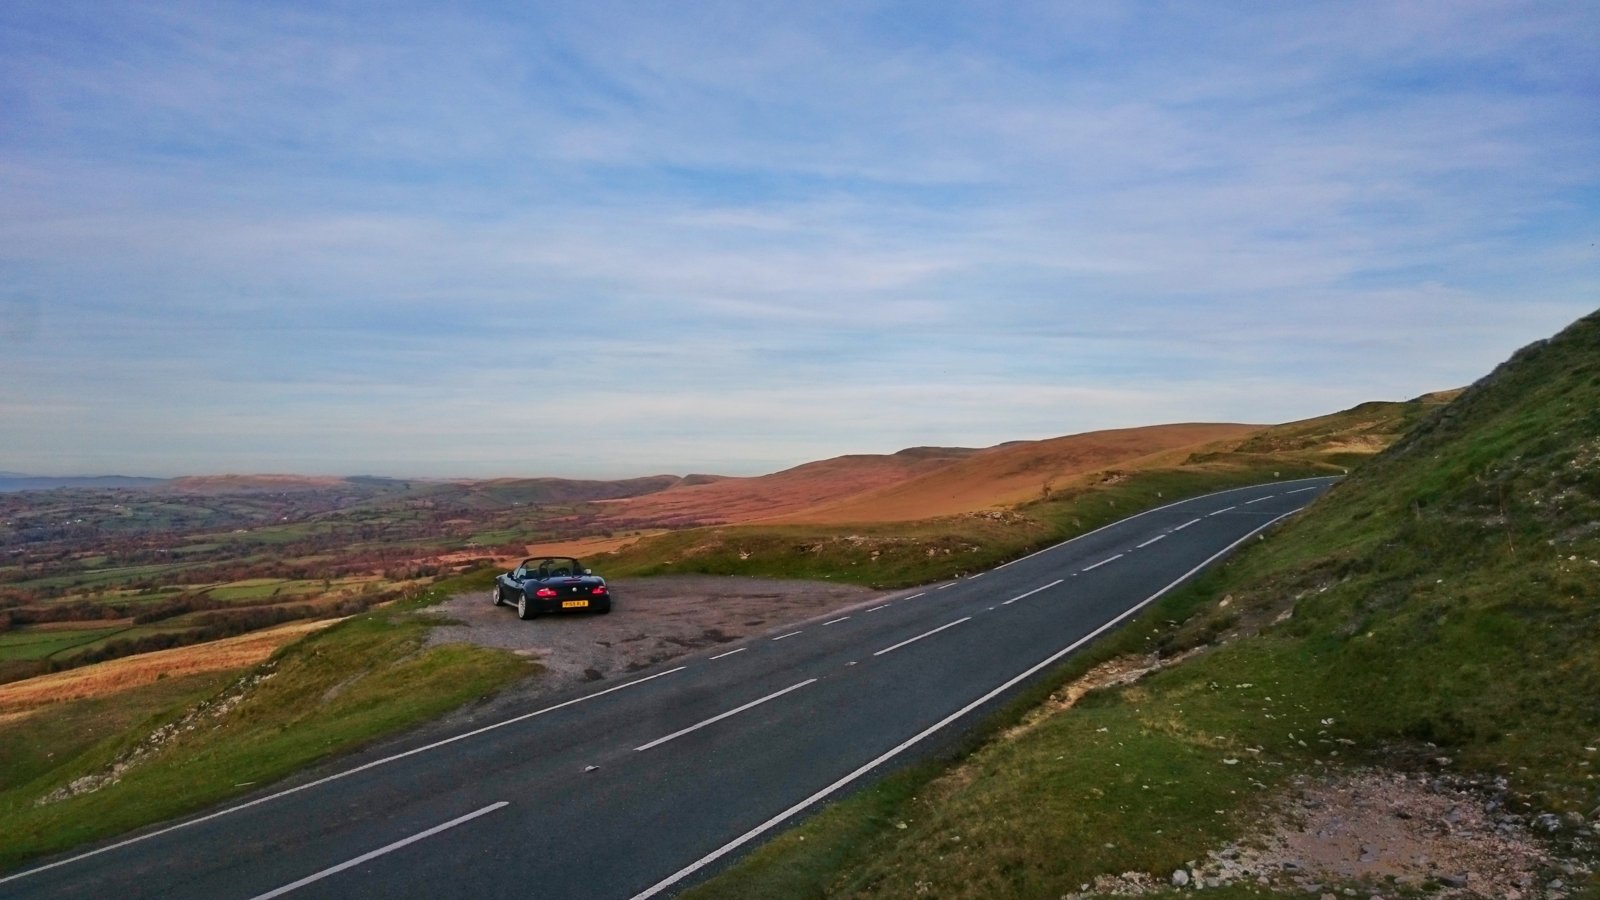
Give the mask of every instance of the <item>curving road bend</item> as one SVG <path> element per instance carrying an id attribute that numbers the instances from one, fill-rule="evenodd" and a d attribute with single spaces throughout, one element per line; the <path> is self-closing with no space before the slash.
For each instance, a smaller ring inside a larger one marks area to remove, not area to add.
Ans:
<path id="1" fill-rule="evenodd" d="M 936 753 L 1043 671 L 1274 523 L 1302 508 L 1334 481 L 1322 478 L 1238 488 L 1150 510 L 984 573 L 843 610 L 650 670 L 612 686 L 556 696 L 488 725 L 432 741 L 400 741 L 278 785 L 273 792 L 0 875 L 0 897 L 237 898 L 463 897 L 519 894 L 544 898 L 642 898 L 669 895 L 706 877 L 823 800 L 843 795 L 904 763 Z"/>

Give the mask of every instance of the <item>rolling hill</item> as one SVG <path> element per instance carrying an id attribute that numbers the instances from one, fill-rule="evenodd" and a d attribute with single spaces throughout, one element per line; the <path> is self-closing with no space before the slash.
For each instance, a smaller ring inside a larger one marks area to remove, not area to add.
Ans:
<path id="1" fill-rule="evenodd" d="M 1519 353 L 1459 395 L 1418 398 L 1425 410 L 1405 434 L 1276 532 L 1162 601 L 1059 673 L 1048 703 L 1023 711 L 955 767 L 912 772 L 844 803 L 774 843 L 691 896 L 937 896 L 950 898 L 1172 896 L 1200 887 L 1215 896 L 1599 897 L 1600 633 L 1600 316 L 1599 311 Z M 1356 407 L 1335 421 L 1284 428 L 1264 448 L 1329 446 L 1329 435 L 1371 432 L 1371 408 Z"/>

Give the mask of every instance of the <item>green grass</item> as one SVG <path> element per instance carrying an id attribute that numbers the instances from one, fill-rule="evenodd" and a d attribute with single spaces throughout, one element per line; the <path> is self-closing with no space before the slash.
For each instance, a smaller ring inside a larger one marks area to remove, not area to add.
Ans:
<path id="1" fill-rule="evenodd" d="M 507 652 L 455 645 L 422 649 L 428 625 L 409 614 L 425 601 L 410 601 L 354 618 L 287 647 L 265 666 L 276 674 L 250 690 L 245 700 L 213 726 L 186 732 L 150 760 L 132 769 L 117 784 L 71 799 L 38 807 L 35 800 L 83 775 L 97 773 L 159 725 L 179 719 L 214 684 L 174 685 L 136 697 L 128 709 L 72 704 L 38 713 L 0 732 L 0 761 L 20 760 L 19 770 L 0 781 L 0 868 L 11 868 L 30 858 L 189 812 L 243 791 L 243 783 L 267 784 L 318 760 L 349 751 L 375 739 L 428 720 L 470 700 L 483 697 L 537 669 Z M 77 735 L 46 761 L 23 745 L 33 733 Z"/>
<path id="2" fill-rule="evenodd" d="M 46 659 L 60 652 L 80 649 L 97 642 L 124 634 L 128 629 L 124 627 L 92 628 L 57 630 L 22 630 L 0 633 L 0 660 L 37 660 Z"/>
<path id="3" fill-rule="evenodd" d="M 1600 744 L 1600 473 L 1600 314 L 1581 321 L 1550 343 L 1523 353 L 1439 414 L 1422 417 L 1409 435 L 1271 536 L 1163 601 L 1053 674 L 1047 685 L 1063 683 L 1113 655 L 1205 648 L 1201 655 L 1131 686 L 1099 691 L 1019 737 L 993 738 L 946 771 L 908 773 L 846 801 L 774 841 L 691 897 L 920 896 L 989 898 L 1059 896 L 1102 874 L 1141 871 L 1161 875 L 1244 834 L 1287 777 L 1366 765 L 1412 768 L 1443 755 L 1454 770 L 1505 776 L 1526 809 L 1589 814 L 1600 804 L 1600 757 L 1586 749 Z M 1576 896 L 1600 896 L 1600 879 L 1568 876 Z"/>

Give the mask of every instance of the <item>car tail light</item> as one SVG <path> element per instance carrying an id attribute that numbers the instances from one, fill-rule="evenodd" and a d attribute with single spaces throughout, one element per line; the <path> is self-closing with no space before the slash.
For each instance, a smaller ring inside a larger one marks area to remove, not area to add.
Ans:
<path id="1" fill-rule="evenodd" d="M 552 588 L 545 587 L 537 589 L 536 596 L 541 597 L 553 597 L 557 596 L 557 591 Z"/>
<path id="2" fill-rule="evenodd" d="M 606 586 L 597 586 L 593 588 L 592 593 L 597 595 L 606 594 L 607 590 Z"/>

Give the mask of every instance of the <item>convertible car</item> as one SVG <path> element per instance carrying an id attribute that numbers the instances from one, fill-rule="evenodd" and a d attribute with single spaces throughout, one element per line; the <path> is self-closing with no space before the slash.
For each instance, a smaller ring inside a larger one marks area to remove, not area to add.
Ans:
<path id="1" fill-rule="evenodd" d="M 492 590 L 492 599 L 495 606 L 515 604 L 519 618 L 527 620 L 546 612 L 576 611 L 611 612 L 612 601 L 604 578 L 594 575 L 590 569 L 583 568 L 577 559 L 569 557 L 536 557 L 525 560 L 511 572 L 499 575 Z"/>

